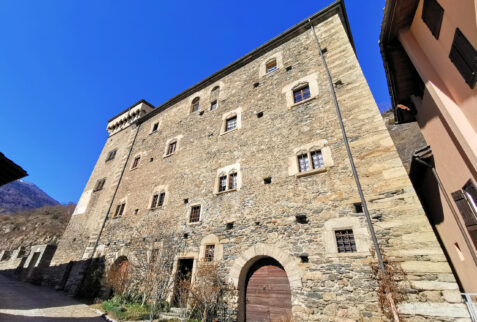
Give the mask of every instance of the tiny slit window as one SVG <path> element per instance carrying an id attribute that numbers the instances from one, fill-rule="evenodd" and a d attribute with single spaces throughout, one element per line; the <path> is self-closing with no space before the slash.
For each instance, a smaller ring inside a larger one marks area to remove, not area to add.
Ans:
<path id="1" fill-rule="evenodd" d="M 134 160 L 133 162 L 132 169 L 137 168 L 140 160 L 140 156 L 137 156 Z"/>
<path id="2" fill-rule="evenodd" d="M 172 141 L 174 142 L 169 143 L 167 154 L 167 155 L 171 155 L 172 154 L 176 151 L 177 142 L 176 141 Z"/>
<path id="3" fill-rule="evenodd" d="M 156 132 L 158 129 L 159 123 L 154 123 L 152 130 L 152 132 Z"/>
<path id="4" fill-rule="evenodd" d="M 266 64 L 266 72 L 268 73 L 273 71 L 277 69 L 277 64 L 276 59 L 274 59 L 272 60 Z"/>
<path id="5" fill-rule="evenodd" d="M 449 57 L 451 61 L 455 66 L 456 68 L 470 88 L 474 88 L 477 81 L 477 52 L 470 42 L 463 34 L 459 28 L 457 28 L 454 37 Z"/>
<path id="6" fill-rule="evenodd" d="M 234 116 L 227 119 L 226 118 L 225 131 L 227 132 L 236 129 L 237 125 L 237 116 Z"/>
<path id="7" fill-rule="evenodd" d="M 338 253 L 349 253 L 356 252 L 356 246 L 353 231 L 350 229 L 347 229 L 343 230 L 336 230 L 335 233 L 337 245 Z"/>
<path id="8" fill-rule="evenodd" d="M 108 154 L 106 161 L 109 161 L 114 159 L 117 151 L 116 149 L 111 151 Z"/>
<path id="9" fill-rule="evenodd" d="M 215 246 L 216 245 L 206 245 L 205 250 L 205 258 L 204 256 L 205 261 L 210 262 L 214 260 Z"/>
<path id="10" fill-rule="evenodd" d="M 300 102 L 310 97 L 310 92 L 309 85 L 305 85 L 305 86 L 299 88 L 293 91 L 294 101 L 296 103 Z"/>
<path id="11" fill-rule="evenodd" d="M 422 19 L 429 29 L 434 37 L 437 39 L 439 38 L 440 31 L 444 13 L 444 10 L 436 0 L 424 0 L 424 3 L 422 13 Z"/>
<path id="12" fill-rule="evenodd" d="M 154 194 L 153 197 L 151 205 L 151 208 L 156 208 L 157 206 L 157 204 L 159 196 L 158 194 Z"/>
<path id="13" fill-rule="evenodd" d="M 197 96 L 192 102 L 191 107 L 191 112 L 194 112 L 199 110 L 199 104 L 200 100 Z"/>
<path id="14" fill-rule="evenodd" d="M 197 206 L 192 206 L 191 208 L 189 220 L 190 223 L 198 222 L 200 221 L 200 217 L 201 207 L 200 205 L 195 205 Z"/>

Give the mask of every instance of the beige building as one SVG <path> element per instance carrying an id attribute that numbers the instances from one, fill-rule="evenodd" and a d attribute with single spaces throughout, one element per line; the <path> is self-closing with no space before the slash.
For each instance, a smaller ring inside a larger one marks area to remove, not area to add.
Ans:
<path id="1" fill-rule="evenodd" d="M 376 278 L 381 264 L 386 267 L 386 277 L 401 296 L 394 299 L 399 315 L 409 320 L 448 321 L 470 317 L 451 270 L 407 176 L 358 63 L 343 1 L 337 1 L 171 99 L 156 107 L 142 100 L 112 118 L 107 125 L 109 136 L 53 259 L 52 282 L 74 293 L 79 289 L 91 258 L 105 258 L 106 268 L 114 267 L 121 270 L 129 264 L 134 266 L 163 242 L 156 235 L 166 229 L 178 235 L 184 248 L 174 256 L 170 279 L 180 273 L 194 283 L 194 277 L 203 260 L 216 263 L 222 277 L 230 286 L 219 319 L 226 321 L 265 321 L 290 318 L 296 321 L 342 321 L 361 320 L 380 321 L 392 315 L 382 279 Z M 347 149 L 349 143 L 364 199 L 360 195 Z M 176 289 L 170 288 L 171 305 L 176 306 Z M 379 244 L 383 261 L 377 257 L 375 241 Z M 338 116 L 333 93 L 342 113 Z M 340 121 L 344 123 L 346 137 L 342 131 Z"/>
<path id="2" fill-rule="evenodd" d="M 396 119 L 399 124 L 416 120 L 428 145 L 415 152 L 411 164 L 410 177 L 428 216 L 454 269 L 462 290 L 468 293 L 477 293 L 477 130 L 477 0 L 408 0 L 391 0 L 386 2 L 381 34 L 381 47 Z"/>

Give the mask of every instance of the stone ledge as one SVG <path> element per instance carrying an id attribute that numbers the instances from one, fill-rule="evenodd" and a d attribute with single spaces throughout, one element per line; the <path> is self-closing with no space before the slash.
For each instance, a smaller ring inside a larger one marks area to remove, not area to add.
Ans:
<path id="1" fill-rule="evenodd" d="M 418 315 L 430 317 L 436 317 L 459 318 L 470 318 L 467 308 L 464 304 L 435 303 L 402 303 L 398 305 L 398 312 L 401 314 L 411 315 L 413 316 Z"/>

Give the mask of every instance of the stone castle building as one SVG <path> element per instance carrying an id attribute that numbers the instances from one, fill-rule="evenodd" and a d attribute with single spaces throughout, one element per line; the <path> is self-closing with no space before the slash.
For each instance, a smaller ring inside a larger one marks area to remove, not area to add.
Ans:
<path id="1" fill-rule="evenodd" d="M 109 136 L 52 261 L 54 281 L 74 293 L 85 271 L 83 263 L 94 257 L 104 257 L 108 268 L 121 257 L 133 261 L 144 254 L 138 251 L 138 235 L 145 242 L 158 219 L 168 220 L 182 237 L 185 247 L 175 258 L 174 273 L 187 267 L 192 271 L 192 282 L 200 260 L 206 259 L 216 262 L 225 279 L 233 286 L 233 295 L 227 299 L 228 320 L 271 320 L 290 313 L 296 321 L 341 320 L 382 320 L 384 316 L 379 301 L 378 281 L 372 267 L 378 264 L 373 245 L 372 232 L 368 227 L 345 145 L 348 139 L 385 264 L 395 268 L 393 277 L 403 296 L 396 304 L 400 315 L 409 319 L 447 321 L 469 317 L 451 270 L 422 209 L 386 128 L 358 63 L 343 1 L 337 1 L 224 68 L 157 107 L 142 99 L 108 121 Z M 326 70 L 310 25 L 313 25 L 329 69 L 347 134 L 346 140 L 342 135 Z"/>

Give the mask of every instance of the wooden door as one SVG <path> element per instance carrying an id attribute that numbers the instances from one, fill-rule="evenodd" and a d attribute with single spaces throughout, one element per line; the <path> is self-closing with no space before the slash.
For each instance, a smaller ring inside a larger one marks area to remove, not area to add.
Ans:
<path id="1" fill-rule="evenodd" d="M 285 271 L 278 262 L 272 259 L 264 259 L 259 261 L 250 269 L 246 286 L 246 321 L 291 321 L 292 312 L 291 297 L 291 292 L 289 282 Z"/>

